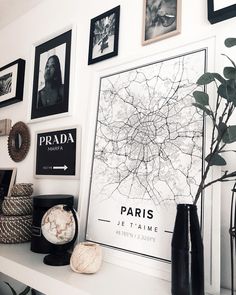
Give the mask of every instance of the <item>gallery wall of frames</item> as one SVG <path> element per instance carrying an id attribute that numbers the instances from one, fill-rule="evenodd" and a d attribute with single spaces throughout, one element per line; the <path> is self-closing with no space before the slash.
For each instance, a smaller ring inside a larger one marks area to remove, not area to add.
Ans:
<path id="1" fill-rule="evenodd" d="M 157 134 L 161 137 L 170 130 L 160 126 L 157 118 L 162 117 L 169 124 L 185 125 L 186 118 L 199 115 L 193 112 L 188 99 L 195 86 L 196 78 L 206 70 L 220 71 L 224 61 L 220 53 L 225 53 L 224 38 L 235 37 L 235 27 L 236 19 L 231 8 L 236 6 L 236 2 L 204 0 L 199 1 L 177 0 L 140 0 L 80 1 L 72 0 L 66 1 L 46 0 L 7 26 L 0 29 L 0 105 L 0 120 L 11 119 L 13 127 L 17 122 L 24 122 L 26 130 L 14 128 L 12 137 L 0 136 L 0 170 L 15 169 L 17 182 L 29 182 L 34 184 L 34 194 L 73 194 L 77 200 L 81 224 L 80 239 L 98 242 L 104 246 L 108 259 L 115 263 L 120 262 L 147 273 L 169 279 L 170 257 L 169 248 L 173 226 L 174 206 L 187 185 L 181 176 L 174 181 L 172 177 L 185 167 L 191 166 L 192 158 L 184 157 L 186 141 L 173 141 L 172 146 L 180 146 L 180 156 L 176 159 L 177 150 L 165 143 L 159 151 L 153 141 Z M 206 227 L 206 250 L 210 258 L 206 261 L 207 285 L 210 291 L 219 288 L 219 277 L 223 286 L 230 286 L 228 245 L 226 233 Z M 210 215 L 211 221 L 217 223 L 217 228 L 226 229 L 228 206 L 222 201 L 221 212 L 213 207 Z M 182 89 L 174 106 L 162 111 L 163 102 L 178 88 Z M 219 197 L 230 195 L 231 185 L 226 183 L 208 192 Z M 201 158 L 206 141 L 199 140 L 192 135 L 197 153 L 190 156 Z M 198 181 L 202 165 L 201 159 L 188 172 L 188 176 Z M 11 141 L 19 136 L 27 138 L 27 149 L 20 142 Z M 204 208 L 200 208 L 202 221 L 208 224 Z M 195 128 L 202 130 L 202 121 L 198 119 Z M 187 142 L 188 149 L 193 150 L 192 142 Z M 188 185 L 189 191 L 194 191 L 194 185 Z M 183 103 L 185 112 L 181 113 Z M 229 160 L 229 167 L 234 164 Z"/>

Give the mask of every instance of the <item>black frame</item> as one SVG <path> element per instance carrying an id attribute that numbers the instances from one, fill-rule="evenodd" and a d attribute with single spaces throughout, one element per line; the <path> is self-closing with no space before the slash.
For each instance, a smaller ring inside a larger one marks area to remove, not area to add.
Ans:
<path id="1" fill-rule="evenodd" d="M 16 168 L 0 168 L 0 205 L 4 198 L 4 197 L 9 196 L 11 192 L 12 187 L 15 183 L 16 177 Z"/>
<path id="2" fill-rule="evenodd" d="M 212 24 L 228 19 L 236 16 L 236 4 L 232 5 L 226 7 L 215 11 L 214 8 L 214 0 L 208 0 L 208 19 L 211 24 Z"/>
<path id="3" fill-rule="evenodd" d="M 69 92 L 70 72 L 71 50 L 72 29 L 59 35 L 35 47 L 34 71 L 33 85 L 32 98 L 31 115 L 31 119 L 35 119 L 68 112 L 69 110 Z M 65 43 L 66 45 L 65 53 L 65 57 L 64 86 L 64 92 L 63 99 L 62 103 L 51 106 L 44 107 L 38 108 L 37 105 L 37 99 L 38 87 L 40 64 L 40 56 L 46 52 Z"/>
<path id="4" fill-rule="evenodd" d="M 88 60 L 88 64 L 93 64 L 100 61 L 110 58 L 114 56 L 118 55 L 118 50 L 119 32 L 120 12 L 120 6 L 118 6 L 114 8 L 92 19 L 91 18 L 90 28 L 90 32 L 89 49 Z M 93 53 L 93 40 L 94 34 L 95 24 L 97 21 L 109 16 L 110 15 L 114 13 L 115 15 L 115 21 L 114 40 L 114 46 L 113 51 L 103 55 L 99 56 L 95 58 L 92 57 Z"/>
<path id="5" fill-rule="evenodd" d="M 79 146 L 80 138 L 80 129 L 76 126 L 63 127 L 65 128 L 52 129 L 37 131 L 35 135 L 35 149 L 34 172 L 34 178 L 58 178 L 77 179 L 79 178 L 80 160 L 80 144 Z M 66 140 L 69 138 L 68 134 L 72 134 L 71 135 L 74 141 Z M 47 140 L 42 140 L 40 143 L 40 137 L 47 137 Z M 60 138 L 62 138 L 62 142 L 60 142 Z"/>
<path id="6" fill-rule="evenodd" d="M 18 59 L 0 68 L 0 79 L 1 77 L 1 72 L 4 71 L 9 68 L 9 71 L 11 67 L 17 65 L 17 71 L 16 84 L 15 93 L 13 97 L 7 99 L 0 102 L 0 107 L 2 107 L 10 105 L 23 100 L 24 79 L 25 75 L 25 60 L 21 59 Z"/>

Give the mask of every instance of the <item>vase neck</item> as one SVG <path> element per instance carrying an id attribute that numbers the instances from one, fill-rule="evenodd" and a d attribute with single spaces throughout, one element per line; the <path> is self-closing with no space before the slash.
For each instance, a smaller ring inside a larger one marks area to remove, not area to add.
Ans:
<path id="1" fill-rule="evenodd" d="M 192 210 L 197 210 L 197 206 L 193 204 L 189 204 L 185 203 L 187 204 L 177 204 L 177 210 L 189 210 L 187 211 Z"/>

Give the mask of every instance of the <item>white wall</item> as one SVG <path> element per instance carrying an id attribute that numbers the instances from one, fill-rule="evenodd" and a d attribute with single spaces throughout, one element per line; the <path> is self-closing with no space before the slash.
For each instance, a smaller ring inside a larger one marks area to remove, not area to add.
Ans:
<path id="1" fill-rule="evenodd" d="M 71 24 L 76 24 L 77 38 L 73 46 L 76 50 L 76 57 L 73 64 L 75 68 L 72 74 L 75 82 L 72 86 L 70 98 L 73 102 L 73 112 L 72 116 L 29 124 L 32 142 L 30 150 L 25 160 L 19 163 L 14 163 L 8 155 L 7 146 L 7 137 L 0 137 L 0 166 L 4 167 L 11 166 L 17 166 L 17 182 L 30 182 L 34 183 L 35 194 L 63 193 L 72 194 L 77 198 L 87 198 L 83 193 L 83 188 L 78 180 L 34 179 L 33 174 L 34 152 L 35 142 L 34 137 L 35 131 L 58 127 L 64 127 L 77 124 L 82 127 L 81 174 L 83 180 L 83 171 L 86 166 L 85 158 L 86 152 L 86 129 L 88 125 L 89 108 L 97 98 L 91 95 L 91 79 L 94 71 L 100 70 L 127 61 L 171 50 L 178 47 L 210 37 L 216 37 L 216 70 L 221 69 L 224 58 L 220 56 L 220 52 L 226 52 L 223 42 L 226 37 L 236 36 L 235 30 L 236 18 L 212 25 L 207 21 L 207 0 L 194 1 L 182 0 L 182 34 L 145 46 L 141 46 L 143 0 L 105 0 L 101 1 L 91 0 L 84 1 L 72 0 L 45 0 L 41 4 L 0 31 L 0 65 L 2 66 L 18 58 L 26 59 L 26 72 L 23 102 L 17 103 L 0 109 L 0 119 L 11 118 L 14 124 L 18 121 L 27 121 L 28 109 L 31 98 L 32 64 L 32 45 Z M 119 49 L 119 56 L 90 66 L 87 63 L 90 19 L 118 5 L 121 5 Z M 222 197 L 229 200 L 222 202 L 223 209 L 222 222 L 223 235 L 222 246 L 222 286 L 229 286 L 230 282 L 229 268 L 228 223 L 230 192 L 232 184 L 222 184 Z M 236 166 L 229 157 L 230 166 Z"/>

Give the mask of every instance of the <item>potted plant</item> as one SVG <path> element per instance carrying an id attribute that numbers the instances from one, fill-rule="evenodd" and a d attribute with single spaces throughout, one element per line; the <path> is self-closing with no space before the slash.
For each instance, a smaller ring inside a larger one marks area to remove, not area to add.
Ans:
<path id="1" fill-rule="evenodd" d="M 30 290 L 31 291 L 31 295 L 35 295 L 36 294 L 35 291 L 28 286 L 26 286 L 24 290 L 21 292 L 17 294 L 16 290 L 7 282 L 4 282 L 10 289 L 13 295 L 25 295 L 29 294 Z"/>
<path id="2" fill-rule="evenodd" d="M 236 171 L 224 171 L 222 175 L 215 179 L 207 181 L 207 177 L 210 171 L 213 166 L 222 166 L 226 165 L 226 161 L 223 156 L 227 153 L 235 153 L 236 150 L 228 148 L 231 143 L 236 142 L 236 125 L 230 125 L 230 120 L 234 113 L 236 105 L 236 63 L 228 56 L 223 54 L 231 65 L 225 67 L 223 71 L 223 76 L 218 73 L 205 72 L 196 82 L 201 89 L 193 92 L 193 96 L 195 99 L 194 106 L 203 111 L 205 115 L 211 120 L 212 124 L 210 143 L 209 151 L 205 159 L 206 164 L 194 199 L 193 204 L 183 204 L 177 205 L 177 212 L 174 231 L 172 241 L 172 295 L 204 295 L 203 247 L 196 209 L 196 205 L 204 190 L 208 187 L 217 182 L 236 180 Z M 212 104 L 209 103 L 209 94 L 202 88 L 213 82 L 215 89 L 215 97 Z M 225 47 L 231 47 L 236 45 L 236 38 L 229 38 L 225 40 Z"/>

